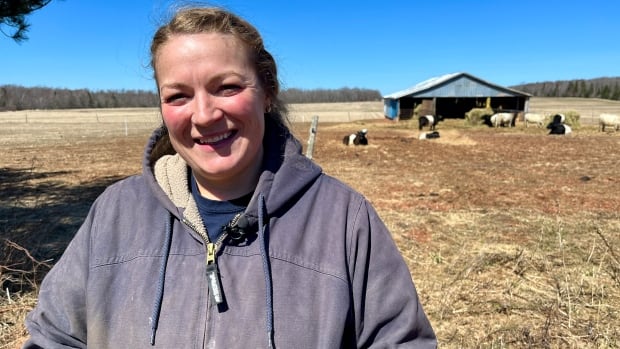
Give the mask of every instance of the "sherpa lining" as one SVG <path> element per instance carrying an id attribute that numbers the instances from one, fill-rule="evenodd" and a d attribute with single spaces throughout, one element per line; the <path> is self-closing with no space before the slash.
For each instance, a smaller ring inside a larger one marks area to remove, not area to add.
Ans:
<path id="1" fill-rule="evenodd" d="M 153 172 L 157 182 L 176 207 L 185 208 L 183 215 L 185 219 L 190 222 L 195 230 L 208 242 L 207 232 L 205 228 L 196 203 L 191 194 L 188 179 L 189 176 L 187 163 L 183 160 L 179 154 L 173 155 L 165 155 L 156 161 Z"/>

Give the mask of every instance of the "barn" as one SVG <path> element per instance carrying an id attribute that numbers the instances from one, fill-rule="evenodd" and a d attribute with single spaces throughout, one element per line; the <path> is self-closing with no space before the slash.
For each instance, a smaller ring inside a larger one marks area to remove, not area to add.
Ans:
<path id="1" fill-rule="evenodd" d="M 440 115 L 444 118 L 465 118 L 465 114 L 472 109 L 489 107 L 497 111 L 523 112 L 528 110 L 530 95 L 526 93 L 491 83 L 467 73 L 459 72 L 432 78 L 419 83 L 408 89 L 383 96 L 384 104 L 384 115 L 389 119 L 410 119 L 416 115 Z"/>

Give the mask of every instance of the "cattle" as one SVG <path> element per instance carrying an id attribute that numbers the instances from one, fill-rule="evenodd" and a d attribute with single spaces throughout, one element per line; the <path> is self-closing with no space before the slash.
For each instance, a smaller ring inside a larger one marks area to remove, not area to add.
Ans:
<path id="1" fill-rule="evenodd" d="M 550 131 L 549 134 L 552 135 L 567 135 L 571 133 L 572 132 L 572 128 L 568 125 L 564 124 L 564 122 L 565 118 L 563 114 L 555 114 L 553 117 L 552 121 L 547 125 L 547 129 L 551 130 Z"/>
<path id="2" fill-rule="evenodd" d="M 546 127 L 550 130 L 549 134 L 552 135 L 567 135 L 571 133 L 572 132 L 572 128 L 568 125 L 564 124 L 550 124 Z"/>
<path id="3" fill-rule="evenodd" d="M 424 127 L 428 126 L 431 131 L 435 130 L 436 126 L 438 122 L 443 120 L 443 117 L 440 115 L 435 116 L 431 115 L 423 115 L 418 118 L 419 127 L 420 132 Z"/>
<path id="4" fill-rule="evenodd" d="M 532 113 L 525 113 L 524 117 L 524 121 L 526 128 L 531 124 L 529 123 L 534 124 L 538 127 L 542 127 L 546 119 L 546 116 L 542 114 Z"/>
<path id="5" fill-rule="evenodd" d="M 565 115 L 560 113 L 554 115 L 554 118 L 556 118 L 556 116 L 559 116 L 559 122 L 561 123 L 565 123 L 566 119 Z"/>
<path id="6" fill-rule="evenodd" d="M 366 128 L 361 130 L 356 132 L 356 133 L 348 135 L 343 138 L 343 144 L 348 145 L 368 145 L 368 140 L 366 136 L 368 132 Z"/>
<path id="7" fill-rule="evenodd" d="M 514 127 L 515 123 L 516 115 L 515 113 L 505 112 L 500 112 L 502 113 L 497 113 L 491 116 L 490 119 L 490 123 L 495 127 Z"/>
<path id="8" fill-rule="evenodd" d="M 420 140 L 427 139 L 433 139 L 441 137 L 438 131 L 433 131 L 431 132 L 424 132 L 420 133 L 419 138 Z"/>
<path id="9" fill-rule="evenodd" d="M 599 128 L 601 132 L 605 132 L 605 127 L 611 127 L 615 129 L 617 132 L 620 128 L 620 118 L 618 115 L 612 114 L 608 114 L 604 113 L 599 115 Z"/>

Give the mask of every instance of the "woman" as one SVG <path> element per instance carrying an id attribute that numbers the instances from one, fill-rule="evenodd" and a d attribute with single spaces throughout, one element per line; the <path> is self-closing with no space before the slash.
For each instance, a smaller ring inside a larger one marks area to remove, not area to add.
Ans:
<path id="1" fill-rule="evenodd" d="M 31 337 L 24 347 L 160 348 L 278 348 L 436 347 L 436 338 L 420 303 L 408 269 L 383 223 L 365 198 L 327 174 L 301 154 L 301 146 L 286 127 L 284 106 L 278 97 L 279 87 L 275 62 L 264 47 L 260 35 L 253 26 L 229 12 L 214 8 L 183 9 L 155 34 L 151 48 L 152 62 L 160 98 L 164 126 L 153 134 L 146 149 L 143 175 L 131 177 L 109 187 L 94 203 L 87 218 L 63 256 L 43 281 L 37 306 L 26 320 Z"/>

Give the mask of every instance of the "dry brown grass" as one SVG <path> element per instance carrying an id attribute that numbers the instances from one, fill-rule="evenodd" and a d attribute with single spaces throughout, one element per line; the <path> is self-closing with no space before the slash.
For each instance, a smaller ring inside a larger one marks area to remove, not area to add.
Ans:
<path id="1" fill-rule="evenodd" d="M 408 262 L 427 311 L 444 348 L 619 348 L 620 262 L 620 211 L 620 177 L 617 172 L 617 156 L 620 151 L 620 133 L 598 133 L 595 127 L 582 127 L 571 137 L 548 136 L 545 130 L 535 128 L 495 129 L 466 127 L 461 121 L 451 120 L 439 126 L 442 137 L 435 141 L 418 141 L 414 124 L 365 123 L 325 126 L 319 129 L 319 135 L 330 134 L 315 158 L 327 171 L 346 181 L 369 197 L 387 223 Z M 335 130 L 351 130 L 356 128 L 369 128 L 370 147 L 366 148 L 351 148 L 339 145 Z M 339 161 L 331 160 L 333 152 L 326 148 L 338 149 Z"/>
<path id="2" fill-rule="evenodd" d="M 616 168 L 620 151 L 620 132 L 600 132 L 586 122 L 569 137 L 546 135 L 546 129 L 517 127 L 497 129 L 467 126 L 462 120 L 448 120 L 439 124 L 440 139 L 419 141 L 415 122 L 392 122 L 381 119 L 367 121 L 327 122 L 321 118 L 327 109 L 306 112 L 319 115 L 320 119 L 313 158 L 328 173 L 345 181 L 368 197 L 384 219 L 409 266 L 442 348 L 620 348 L 620 176 Z M 0 294 L 0 348 L 15 348 L 24 338 L 23 318 L 36 301 L 36 287 L 48 264 L 60 255 L 94 198 L 107 185 L 123 177 L 140 171 L 140 158 L 147 135 L 159 119 L 146 112 L 146 118 L 119 117 L 112 123 L 86 116 L 81 122 L 70 123 L 42 118 L 28 124 L 16 120 L 1 122 L 0 142 L 7 151 L 0 153 L 0 240 L 3 290 Z M 348 147 L 341 144 L 342 136 L 362 128 L 369 129 L 369 147 Z M 562 100 L 545 100 L 548 109 L 574 110 L 581 105 Z M 305 144 L 308 137 L 309 123 L 294 123 L 294 131 Z M 590 110 L 608 109 L 607 103 L 587 105 Z M 333 106 L 334 113 L 343 113 L 342 106 Z"/>

